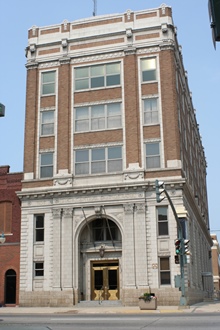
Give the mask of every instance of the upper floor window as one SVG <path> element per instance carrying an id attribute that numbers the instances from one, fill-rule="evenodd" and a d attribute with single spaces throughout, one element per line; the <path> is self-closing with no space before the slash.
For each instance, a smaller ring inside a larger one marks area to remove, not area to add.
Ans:
<path id="1" fill-rule="evenodd" d="M 111 63 L 107 64 L 103 64 L 86 67 L 75 68 L 75 90 L 93 89 L 96 88 L 121 85 L 120 84 L 120 63 Z"/>
<path id="2" fill-rule="evenodd" d="M 75 131 L 78 132 L 94 130 L 102 130 L 114 128 L 120 128 L 122 124 L 121 121 L 121 103 L 109 103 L 111 104 L 93 105 L 94 106 L 79 107 L 75 109 Z"/>
<path id="3" fill-rule="evenodd" d="M 122 146 L 115 146 L 113 147 L 105 147 L 90 149 L 75 150 L 75 174 L 78 175 L 94 174 L 101 173 L 109 173 L 122 171 Z"/>
<path id="4" fill-rule="evenodd" d="M 158 227 L 158 234 L 159 236 L 168 235 L 168 222 L 167 211 L 167 207 L 158 207 L 157 210 Z"/>
<path id="5" fill-rule="evenodd" d="M 148 125 L 149 124 L 157 124 L 158 122 L 158 99 L 156 98 L 148 98 L 143 101 L 144 105 L 144 124 Z"/>
<path id="6" fill-rule="evenodd" d="M 143 82 L 154 81 L 156 80 L 156 58 L 148 58 L 146 59 L 142 59 L 141 64 L 142 76 L 142 80 Z"/>
<path id="7" fill-rule="evenodd" d="M 35 215 L 35 242 L 43 242 L 44 240 L 44 215 L 40 214 L 42 215 Z"/>
<path id="8" fill-rule="evenodd" d="M 53 153 L 50 152 L 40 153 L 40 177 L 42 178 L 53 177 Z"/>
<path id="9" fill-rule="evenodd" d="M 42 136 L 47 135 L 53 135 L 54 133 L 54 111 L 42 111 L 41 114 L 41 134 Z"/>
<path id="10" fill-rule="evenodd" d="M 149 143 L 146 143 L 146 168 L 149 169 L 156 168 L 160 168 L 160 143 L 158 142 L 153 142 Z"/>
<path id="11" fill-rule="evenodd" d="M 55 94 L 55 71 L 49 71 L 47 72 L 43 72 L 42 75 L 42 95 L 46 95 Z"/>

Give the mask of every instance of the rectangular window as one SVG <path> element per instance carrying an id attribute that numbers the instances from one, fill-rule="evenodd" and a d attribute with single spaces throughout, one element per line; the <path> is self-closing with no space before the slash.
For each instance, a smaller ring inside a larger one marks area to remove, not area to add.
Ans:
<path id="1" fill-rule="evenodd" d="M 160 168 L 160 146 L 159 142 L 154 142 L 150 143 L 146 143 L 146 168 L 149 169 L 156 168 Z"/>
<path id="2" fill-rule="evenodd" d="M 44 215 L 35 215 L 35 242 L 43 242 L 44 240 Z"/>
<path id="3" fill-rule="evenodd" d="M 148 98 L 150 99 L 145 99 L 143 103 L 144 103 L 144 124 L 157 124 L 158 122 L 158 99 L 156 98 Z"/>
<path id="4" fill-rule="evenodd" d="M 121 103 L 110 103 L 112 104 L 94 105 L 85 107 L 81 107 L 75 108 L 75 131 L 78 132 L 98 130 L 103 130 L 115 128 L 121 128 L 122 124 L 121 107 Z"/>
<path id="5" fill-rule="evenodd" d="M 169 234 L 168 229 L 168 222 L 167 211 L 167 207 L 158 207 L 157 210 L 158 227 L 158 235 L 160 236 L 167 235 Z"/>
<path id="6" fill-rule="evenodd" d="M 101 173 L 107 173 L 118 172 L 122 171 L 122 146 L 116 146 L 112 147 L 104 147 L 91 149 L 75 150 L 75 174 L 78 175 L 94 174 Z"/>
<path id="7" fill-rule="evenodd" d="M 54 111 L 42 111 L 41 114 L 41 134 L 42 136 L 47 135 L 53 135 L 54 133 Z"/>
<path id="8" fill-rule="evenodd" d="M 55 94 L 55 73 L 57 72 L 53 71 L 48 71 L 50 72 L 43 72 L 42 75 L 42 95 L 46 95 Z"/>
<path id="9" fill-rule="evenodd" d="M 170 262 L 169 257 L 161 257 L 160 260 L 160 284 L 163 285 L 169 285 L 171 283 L 170 268 Z"/>
<path id="10" fill-rule="evenodd" d="M 48 152 L 46 153 L 41 153 L 40 156 L 40 178 L 54 177 L 53 176 L 53 153 Z"/>
<path id="11" fill-rule="evenodd" d="M 37 277 L 42 276 L 40 277 L 44 276 L 44 263 L 42 262 L 34 262 L 34 276 Z"/>
<path id="12" fill-rule="evenodd" d="M 100 88 L 104 87 L 121 85 L 120 84 L 120 73 L 121 69 L 120 67 L 120 63 L 111 63 L 109 64 L 104 64 L 96 65 L 88 67 L 75 68 L 75 90 L 79 90 Z"/>
<path id="13" fill-rule="evenodd" d="M 142 80 L 143 82 L 154 81 L 156 80 L 156 58 L 149 58 L 147 59 L 142 59 L 141 64 L 142 76 Z"/>

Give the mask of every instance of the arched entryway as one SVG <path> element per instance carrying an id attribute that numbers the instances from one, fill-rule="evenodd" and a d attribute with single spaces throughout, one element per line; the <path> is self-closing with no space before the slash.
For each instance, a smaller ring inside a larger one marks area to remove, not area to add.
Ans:
<path id="1" fill-rule="evenodd" d="M 122 237 L 121 232 L 116 222 L 102 214 L 102 216 L 95 217 L 92 219 L 87 220 L 85 225 L 81 232 L 80 239 L 80 262 L 79 285 L 81 292 L 81 300 L 120 300 L 120 293 L 121 271 L 120 273 L 122 250 Z"/>
<path id="2" fill-rule="evenodd" d="M 5 274 L 5 304 L 16 304 L 16 273 L 13 269 L 9 269 Z"/>

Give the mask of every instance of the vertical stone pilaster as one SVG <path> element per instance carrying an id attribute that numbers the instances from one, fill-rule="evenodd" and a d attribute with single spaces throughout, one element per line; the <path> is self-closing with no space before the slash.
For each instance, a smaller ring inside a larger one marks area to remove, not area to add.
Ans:
<path id="1" fill-rule="evenodd" d="M 73 215 L 73 209 L 71 208 L 65 208 L 63 209 L 62 230 L 62 267 L 63 289 L 68 288 L 72 288 L 73 278 L 73 219 L 72 221 Z"/>
<path id="2" fill-rule="evenodd" d="M 53 287 L 59 289 L 61 289 L 61 220 L 62 212 L 61 208 L 57 208 L 59 209 L 54 209 L 52 210 L 53 216 Z"/>

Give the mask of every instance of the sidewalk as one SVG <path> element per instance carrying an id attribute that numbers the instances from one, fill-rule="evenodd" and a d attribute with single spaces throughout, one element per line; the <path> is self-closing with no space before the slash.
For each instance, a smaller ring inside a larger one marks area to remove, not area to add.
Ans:
<path id="1" fill-rule="evenodd" d="M 203 302 L 192 305 L 187 308 L 179 308 L 179 306 L 158 306 L 157 310 L 140 310 L 138 306 L 132 306 L 102 307 L 102 305 L 96 307 L 80 307 L 76 306 L 68 307 L 4 307 L 0 308 L 0 315 L 3 314 L 71 314 L 98 314 L 102 313 L 109 314 L 133 314 L 166 313 L 215 313 L 220 312 L 220 301 L 213 301 L 209 302 Z"/>

